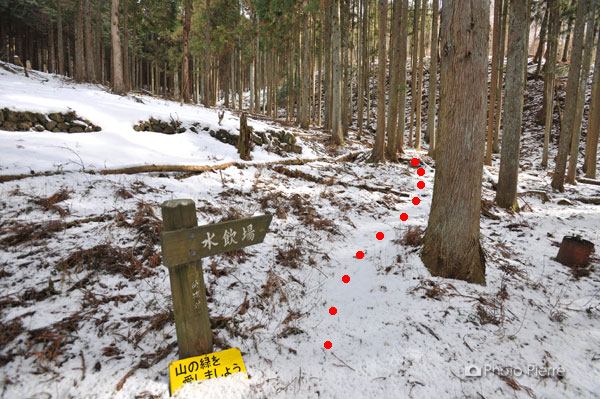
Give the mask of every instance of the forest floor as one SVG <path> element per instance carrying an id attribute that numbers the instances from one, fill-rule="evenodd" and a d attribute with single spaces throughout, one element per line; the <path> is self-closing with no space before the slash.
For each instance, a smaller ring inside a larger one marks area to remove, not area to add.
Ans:
<path id="1" fill-rule="evenodd" d="M 431 202 L 435 165 L 425 152 L 408 149 L 398 164 L 369 165 L 371 135 L 357 141 L 353 130 L 343 151 L 329 148 L 327 135 L 249 118 L 255 131 L 284 129 L 295 134 L 303 155 L 275 153 L 264 147 L 253 149 L 253 161 L 203 173 L 165 172 L 131 174 L 102 174 L 102 170 L 154 164 L 215 166 L 240 160 L 234 148 L 204 133 L 164 134 L 134 131 L 132 125 L 151 116 L 166 119 L 174 115 L 186 126 L 196 121 L 218 130 L 217 110 L 140 96 L 118 97 L 95 85 L 79 85 L 52 75 L 30 72 L 30 78 L 0 68 L 0 106 L 20 111 L 63 112 L 71 109 L 104 129 L 100 133 L 0 132 L 0 176 L 31 175 L 0 183 L 0 398 L 169 398 L 168 364 L 178 358 L 168 271 L 160 259 L 161 202 L 170 199 L 190 198 L 196 201 L 199 225 L 266 213 L 275 215 L 263 243 L 203 260 L 215 350 L 239 347 L 250 379 L 232 376 L 187 384 L 175 394 L 179 398 L 574 398 L 596 398 L 600 390 L 600 259 L 594 253 L 588 266 L 572 269 L 554 261 L 563 235 L 578 235 L 599 245 L 600 229 L 599 186 L 584 184 L 566 187 L 564 194 L 551 191 L 549 171 L 540 167 L 541 147 L 540 128 L 533 121 L 541 103 L 541 82 L 530 78 L 525 110 L 519 183 L 519 212 L 502 211 L 493 204 L 500 156 L 484 172 L 481 241 L 487 255 L 485 287 L 431 276 L 418 256 Z M 236 115 L 226 112 L 222 127 L 232 132 L 240 125 Z M 465 368 L 472 365 L 482 368 L 482 377 L 466 376 Z M 410 160 L 417 156 L 426 174 L 420 178 Z M 277 164 L 290 159 L 318 159 L 301 165 Z M 334 317 L 327 312 L 332 305 L 339 311 Z M 332 341 L 332 350 L 323 349 L 324 341 Z M 410 200 L 416 195 L 422 200 L 416 207 Z M 351 277 L 349 284 L 341 283 L 343 274 Z M 417 181 L 425 181 L 425 189 L 418 190 Z M 408 221 L 398 218 L 405 211 Z"/>

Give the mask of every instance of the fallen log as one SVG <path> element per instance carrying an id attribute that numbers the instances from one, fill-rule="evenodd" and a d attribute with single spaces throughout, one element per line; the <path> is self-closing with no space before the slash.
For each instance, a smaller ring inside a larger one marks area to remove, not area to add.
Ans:
<path id="1" fill-rule="evenodd" d="M 588 178 L 580 177 L 582 178 L 577 178 L 577 181 L 581 183 L 595 185 L 600 185 L 600 180 L 597 180 Z"/>

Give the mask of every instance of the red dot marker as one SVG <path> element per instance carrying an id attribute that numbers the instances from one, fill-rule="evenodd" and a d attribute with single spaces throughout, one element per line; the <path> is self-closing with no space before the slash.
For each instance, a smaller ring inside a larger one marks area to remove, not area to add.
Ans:
<path id="1" fill-rule="evenodd" d="M 337 309 L 334 307 L 330 307 L 329 312 L 331 315 L 335 315 L 337 313 Z"/>
<path id="2" fill-rule="evenodd" d="M 412 200 L 412 202 L 414 205 L 418 205 L 420 203 L 420 199 L 418 197 L 414 197 Z"/>
<path id="3" fill-rule="evenodd" d="M 400 218 L 402 221 L 406 221 L 408 219 L 408 215 L 406 213 L 402 213 L 400 216 Z"/>
<path id="4" fill-rule="evenodd" d="M 356 254 L 356 257 L 359 259 L 363 259 L 364 257 L 364 252 L 360 251 L 359 250 Z"/>
<path id="5" fill-rule="evenodd" d="M 329 341 L 325 341 L 324 346 L 327 349 L 331 349 L 332 347 L 332 343 Z"/>
<path id="6" fill-rule="evenodd" d="M 419 168 L 417 171 L 417 173 L 419 176 L 423 176 L 425 174 L 425 170 L 423 168 Z"/>
<path id="7" fill-rule="evenodd" d="M 351 278 L 347 275 L 345 275 L 342 277 L 342 281 L 345 283 L 349 283 L 350 279 Z"/>
<path id="8" fill-rule="evenodd" d="M 419 189 L 423 189 L 425 187 L 425 183 L 423 181 L 419 181 L 417 184 L 417 186 Z"/>
<path id="9" fill-rule="evenodd" d="M 412 166 L 418 166 L 419 164 L 419 160 L 416 158 L 412 158 L 411 163 Z"/>
<path id="10" fill-rule="evenodd" d="M 378 232 L 376 235 L 376 237 L 378 240 L 382 240 L 384 238 L 384 234 L 382 232 Z"/>

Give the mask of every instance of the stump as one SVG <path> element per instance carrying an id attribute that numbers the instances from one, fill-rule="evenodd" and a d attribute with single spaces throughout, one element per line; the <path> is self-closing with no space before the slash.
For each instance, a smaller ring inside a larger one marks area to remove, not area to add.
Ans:
<path id="1" fill-rule="evenodd" d="M 240 119 L 240 133 L 238 141 L 238 150 L 241 159 L 247 161 L 251 160 L 250 152 L 252 143 L 251 142 L 251 131 L 248 129 L 246 113 L 242 112 Z"/>
<path id="2" fill-rule="evenodd" d="M 588 240 L 582 239 L 579 237 L 565 236 L 562 241 L 556 260 L 565 265 L 571 267 L 576 267 L 585 266 L 588 262 L 590 255 L 594 249 L 594 244 Z"/>

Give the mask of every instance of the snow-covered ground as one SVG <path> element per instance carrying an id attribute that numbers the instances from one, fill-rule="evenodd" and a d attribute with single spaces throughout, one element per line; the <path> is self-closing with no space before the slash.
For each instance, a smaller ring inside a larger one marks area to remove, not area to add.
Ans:
<path id="1" fill-rule="evenodd" d="M 275 216 L 264 242 L 240 251 L 204 259 L 203 263 L 216 350 L 240 347 L 250 379 L 238 375 L 187 385 L 175 395 L 179 398 L 529 398 L 594 398 L 600 395 L 600 269 L 597 255 L 593 256 L 588 276 L 575 277 L 570 269 L 553 260 L 563 235 L 580 235 L 600 245 L 600 213 L 597 205 L 585 204 L 576 199 L 600 197 L 597 185 L 567 186 L 567 193 L 552 193 L 548 173 L 530 166 L 520 172 L 520 213 L 509 213 L 490 205 L 488 216 L 481 216 L 482 244 L 487 253 L 487 287 L 432 277 L 418 258 L 420 233 L 408 232 L 426 227 L 436 165 L 424 154 L 408 150 L 400 164 L 371 165 L 364 162 L 369 148 L 351 138 L 349 146 L 366 151 L 352 162 L 313 162 L 300 166 L 252 166 L 198 174 L 99 175 L 82 172 L 81 163 L 89 170 L 146 164 L 215 164 L 239 159 L 234 148 L 207 136 L 186 133 L 172 136 L 132 130 L 139 119 L 177 115 L 184 122 L 199 121 L 217 127 L 216 111 L 141 96 L 142 104 L 129 97 L 117 97 L 96 86 L 79 85 L 40 73 L 29 79 L 0 70 L 0 107 L 33 111 L 64 111 L 69 107 L 103 128 L 102 132 L 83 134 L 0 132 L 0 175 L 63 170 L 72 172 L 0 183 L 0 398 L 169 398 L 168 362 L 178 359 L 168 272 L 159 259 L 160 204 L 166 199 L 189 198 L 196 200 L 199 224 L 271 212 Z M 302 139 L 304 157 L 329 157 L 324 147 L 312 144 L 325 138 L 320 133 Z M 492 201 L 498 171 L 497 161 L 484 172 L 483 200 Z M 481 377 L 467 377 L 465 367 L 494 368 Z M 258 148 L 251 153 L 257 161 L 282 159 Z M 421 179 L 408 161 L 417 156 L 426 172 Z M 230 130 L 240 125 L 236 117 L 227 113 L 223 124 Z M 546 191 L 549 201 L 527 191 Z M 417 194 L 422 202 L 415 207 L 410 199 Z M 415 186 L 420 179 L 426 183 L 422 191 Z M 405 223 L 398 218 L 403 211 L 409 215 Z M 339 311 L 334 317 L 328 313 L 332 305 Z M 324 341 L 332 341 L 332 350 L 324 349 Z M 365 252 L 363 260 L 354 256 L 358 250 Z M 351 277 L 349 284 L 342 283 L 343 274 Z M 258 121 L 255 128 L 270 128 Z M 524 140 L 532 142 L 526 130 Z"/>

